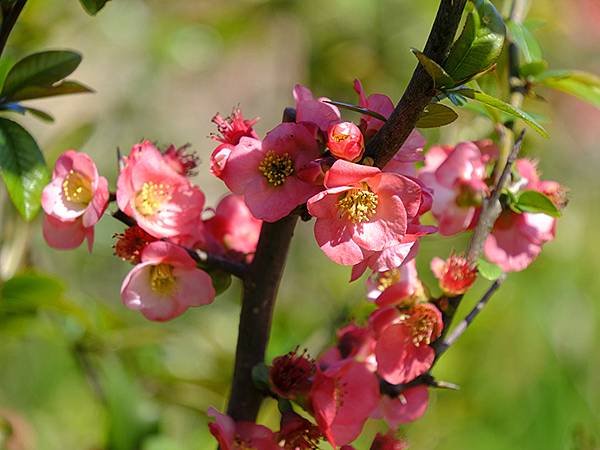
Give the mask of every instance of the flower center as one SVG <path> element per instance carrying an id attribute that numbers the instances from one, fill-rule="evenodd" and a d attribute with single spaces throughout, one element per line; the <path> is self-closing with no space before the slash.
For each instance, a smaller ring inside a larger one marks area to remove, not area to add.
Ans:
<path id="1" fill-rule="evenodd" d="M 253 446 L 253 443 L 242 439 L 240 436 L 236 435 L 234 438 L 233 447 L 234 450 L 257 450 L 257 447 Z"/>
<path id="2" fill-rule="evenodd" d="M 86 205 L 90 202 L 93 196 L 91 181 L 87 176 L 73 170 L 70 170 L 68 174 L 64 179 L 62 186 L 63 193 L 65 197 L 69 202 L 78 203 Z"/>
<path id="3" fill-rule="evenodd" d="M 278 186 L 284 183 L 287 177 L 289 177 L 294 171 L 293 161 L 292 160 L 288 153 L 280 155 L 273 152 L 274 151 L 269 151 L 258 166 L 258 169 L 272 186 Z"/>
<path id="4" fill-rule="evenodd" d="M 158 265 L 151 267 L 150 279 L 151 289 L 155 292 L 161 294 L 169 294 L 173 289 L 175 285 L 176 281 L 175 277 L 173 274 L 173 266 L 166 264 L 158 264 Z"/>
<path id="5" fill-rule="evenodd" d="M 382 292 L 386 290 L 389 287 L 397 283 L 401 280 L 401 274 L 400 270 L 396 269 L 393 269 L 380 273 L 377 280 L 377 289 Z"/>
<path id="6" fill-rule="evenodd" d="M 142 187 L 142 188 L 137 194 L 135 201 L 136 208 L 142 215 L 147 216 L 155 214 L 160 208 L 162 204 L 171 199 L 171 194 L 168 185 L 162 183 L 145 182 Z"/>
<path id="7" fill-rule="evenodd" d="M 366 184 L 361 188 L 353 189 L 343 194 L 338 201 L 337 205 L 339 212 L 352 222 L 356 224 L 367 222 L 375 215 L 378 203 L 378 197 L 376 193 L 372 192 Z"/>

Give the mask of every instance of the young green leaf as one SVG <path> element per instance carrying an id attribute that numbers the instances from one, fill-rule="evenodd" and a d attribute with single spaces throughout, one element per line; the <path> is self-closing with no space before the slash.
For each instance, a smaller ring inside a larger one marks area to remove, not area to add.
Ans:
<path id="1" fill-rule="evenodd" d="M 519 211 L 531 213 L 542 213 L 554 217 L 559 217 L 561 214 L 559 210 L 549 198 L 541 192 L 530 190 L 526 190 L 519 194 L 516 199 L 516 203 L 514 205 Z"/>
<path id="2" fill-rule="evenodd" d="M 36 108 L 28 107 L 24 107 L 25 111 L 35 117 L 45 122 L 51 123 L 55 121 L 54 120 L 53 116 L 43 111 Z"/>
<path id="3" fill-rule="evenodd" d="M 0 118 L 0 173 L 5 183 L 9 195 L 14 205 L 25 220 L 30 221 L 35 217 L 40 208 L 42 190 L 49 180 L 49 172 L 40 149 L 31 135 L 20 125 L 8 119 Z"/>
<path id="4" fill-rule="evenodd" d="M 458 117 L 457 113 L 449 107 L 438 103 L 433 103 L 426 106 L 416 124 L 416 128 L 434 128 L 447 125 L 455 121 Z"/>
<path id="5" fill-rule="evenodd" d="M 106 3 L 111 0 L 80 0 L 80 2 L 82 6 L 87 13 L 91 15 L 96 15 L 106 4 Z"/>
<path id="6" fill-rule="evenodd" d="M 519 118 L 525 122 L 537 132 L 544 137 L 548 137 L 549 136 L 545 129 L 529 114 L 502 101 L 485 93 L 472 89 L 466 88 L 462 88 L 454 91 L 455 92 L 472 99 L 499 110 L 512 116 Z"/>
<path id="7" fill-rule="evenodd" d="M 539 44 L 533 35 L 525 25 L 511 21 L 510 20 L 507 24 L 511 37 L 521 52 L 526 63 L 536 62 L 542 60 L 542 52 Z"/>
<path id="8" fill-rule="evenodd" d="M 548 63 L 542 59 L 541 61 L 537 61 L 523 64 L 519 67 L 519 73 L 522 78 L 534 77 L 544 72 L 548 67 Z"/>
<path id="9" fill-rule="evenodd" d="M 485 71 L 494 65 L 502 50 L 506 34 L 506 29 L 502 17 L 489 0 L 473 0 L 474 8 L 467 18 L 461 34 L 452 47 L 444 66 L 447 73 L 455 80 L 461 84 L 467 81 L 477 74 Z"/>
<path id="10" fill-rule="evenodd" d="M 488 280 L 493 281 L 499 278 L 502 274 L 502 269 L 498 266 L 494 264 L 489 262 L 482 258 L 479 258 L 478 261 L 477 266 L 479 274 L 484 278 Z"/>
<path id="11" fill-rule="evenodd" d="M 561 71 L 546 71 L 536 77 L 534 81 L 538 83 L 574 96 L 593 105 L 600 109 L 600 77 L 593 74 L 581 71 L 569 71 L 563 70 Z"/>
<path id="12" fill-rule="evenodd" d="M 368 115 L 375 118 L 383 121 L 387 121 L 386 117 L 379 113 L 360 106 L 343 102 L 330 100 L 324 100 L 324 102 L 337 106 L 341 108 Z"/>
<path id="13" fill-rule="evenodd" d="M 63 79 L 72 73 L 79 65 L 82 58 L 79 53 L 71 51 L 47 51 L 30 55 L 17 62 L 11 69 L 7 75 L 0 96 L 12 99 L 17 98 L 12 95 L 28 87 L 47 87 Z"/>
<path id="14" fill-rule="evenodd" d="M 51 86 L 34 86 L 26 87 L 11 95 L 10 97 L 10 101 L 19 101 L 57 96 L 82 93 L 93 93 L 94 90 L 78 82 L 69 80 L 66 80 Z"/>
<path id="15" fill-rule="evenodd" d="M 423 53 L 415 49 L 411 49 L 412 53 L 416 56 L 420 63 L 427 72 L 432 78 L 434 83 L 434 87 L 439 88 L 449 88 L 453 87 L 457 85 L 456 81 L 437 63 L 428 57 Z"/>

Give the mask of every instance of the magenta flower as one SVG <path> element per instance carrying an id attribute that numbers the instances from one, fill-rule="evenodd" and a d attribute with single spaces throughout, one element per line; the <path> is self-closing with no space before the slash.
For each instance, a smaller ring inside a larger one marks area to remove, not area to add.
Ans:
<path id="1" fill-rule="evenodd" d="M 544 244 L 554 239 L 556 230 L 556 219 L 546 214 L 523 213 L 519 214 L 506 209 L 501 215 L 496 222 L 484 245 L 484 252 L 487 259 L 501 267 L 504 272 L 522 271 L 530 265 L 540 253 Z M 541 192 L 548 196 L 559 209 L 566 204 L 565 193 L 559 184 L 553 181 L 540 180 L 534 163 L 526 159 L 519 159 L 514 166 L 521 177 L 517 184 L 523 189 Z"/>
<path id="2" fill-rule="evenodd" d="M 254 218 L 248 209 L 242 197 L 230 194 L 224 197 L 216 207 L 214 216 L 204 221 L 204 227 L 206 231 L 206 244 L 207 250 L 217 253 L 231 255 L 235 257 L 239 257 L 251 259 L 256 249 L 262 223 L 259 219 Z"/>
<path id="3" fill-rule="evenodd" d="M 383 395 L 380 402 L 376 417 L 382 417 L 391 429 L 397 429 L 400 424 L 412 422 L 422 417 L 426 410 L 428 405 L 429 396 L 427 387 L 423 385 L 418 385 L 404 390 L 397 398 L 393 398 Z"/>
<path id="4" fill-rule="evenodd" d="M 325 178 L 325 189 L 308 200 L 308 209 L 310 214 L 317 218 L 314 231 L 317 242 L 326 255 L 336 263 L 344 265 L 353 265 L 362 262 L 370 251 L 379 251 L 392 246 L 401 244 L 406 232 L 407 224 L 417 215 L 421 201 L 421 188 L 417 183 L 400 175 L 381 172 L 379 169 L 339 160 L 334 163 Z"/>
<path id="5" fill-rule="evenodd" d="M 134 146 L 119 176 L 117 183 L 117 202 L 120 209 L 126 214 L 135 219 L 138 225 L 148 233 L 158 238 L 172 238 L 178 236 L 194 236 L 200 233 L 202 229 L 201 215 L 204 205 L 204 194 L 184 176 L 175 171 L 153 144 L 147 140 Z"/>
<path id="6" fill-rule="evenodd" d="M 426 165 L 420 174 L 420 178 L 426 186 L 433 190 L 433 203 L 431 211 L 439 224 L 439 232 L 443 235 L 452 235 L 468 229 L 472 223 L 482 199 L 487 190 L 487 186 L 484 181 L 486 174 L 481 152 L 476 144 L 471 142 L 459 143 L 452 151 L 447 147 L 435 147 L 429 150 L 426 160 Z"/>
<path id="7" fill-rule="evenodd" d="M 441 312 L 431 303 L 419 303 L 404 313 L 398 313 L 397 317 L 390 316 L 390 325 L 386 327 L 379 325 L 382 330 L 378 336 L 375 351 L 377 362 L 377 372 L 384 379 L 390 383 L 395 384 L 406 383 L 429 370 L 435 358 L 435 353 L 430 344 L 440 336 L 443 326 Z"/>
<path id="8" fill-rule="evenodd" d="M 310 395 L 313 412 L 321 431 L 334 448 L 352 442 L 360 433 L 365 422 L 375 409 L 379 400 L 379 384 L 375 375 L 366 368 L 363 364 L 349 360 L 333 366 L 323 371 L 317 371 Z"/>
<path id="9" fill-rule="evenodd" d="M 388 432 L 388 433 L 384 435 L 379 433 L 378 432 L 373 441 L 369 450 L 405 450 L 408 448 L 408 444 L 404 441 L 396 438 L 392 432 Z"/>
<path id="10" fill-rule="evenodd" d="M 391 99 L 387 96 L 383 94 L 372 94 L 367 97 L 360 81 L 357 78 L 354 82 L 354 90 L 359 96 L 359 105 L 372 111 L 379 113 L 387 119 L 391 115 L 394 110 L 394 105 Z M 368 138 L 372 137 L 384 124 L 383 121 L 367 114 L 361 116 L 361 126 L 364 135 Z"/>
<path id="11" fill-rule="evenodd" d="M 353 122 L 340 122 L 330 126 L 327 135 L 327 146 L 333 156 L 338 158 L 353 162 L 360 160 L 364 150 L 364 138 L 359 128 Z"/>
<path id="12" fill-rule="evenodd" d="M 316 125 L 323 133 L 327 133 L 329 127 L 334 124 L 340 121 L 340 114 L 339 109 L 335 106 L 325 102 L 328 98 L 323 97 L 316 99 L 308 88 L 302 85 L 298 84 L 293 88 L 293 94 L 296 104 L 296 123 L 310 123 Z"/>
<path id="13" fill-rule="evenodd" d="M 212 303 L 215 296 L 215 291 L 210 276 L 202 270 L 197 268 L 194 261 L 185 250 L 177 245 L 164 241 L 156 241 L 147 245 L 144 249 L 141 256 L 141 263 L 135 266 L 128 274 L 124 280 L 121 289 L 121 295 L 124 305 L 130 309 L 139 311 L 148 319 L 158 321 L 164 321 L 172 319 L 184 313 L 189 307 L 200 306 Z"/>
<path id="14" fill-rule="evenodd" d="M 243 195 L 247 206 L 255 218 L 269 222 L 274 222 L 286 216 L 297 206 L 319 191 L 320 187 L 298 177 L 298 173 L 304 167 L 319 156 L 319 150 L 315 138 L 304 125 L 291 123 L 282 123 L 268 133 L 263 141 L 245 137 L 231 151 L 222 179 L 233 193 Z"/>
<path id="15" fill-rule="evenodd" d="M 281 450 L 281 447 L 276 444 L 276 437 L 274 433 L 266 427 L 250 422 L 242 421 L 236 422 L 230 417 L 221 413 L 214 408 L 208 408 L 208 415 L 215 418 L 215 421 L 209 424 L 209 430 L 218 442 L 221 450 Z"/>
<path id="16" fill-rule="evenodd" d="M 87 154 L 69 150 L 64 153 L 58 158 L 53 173 L 52 180 L 43 190 L 41 202 L 46 215 L 43 226 L 43 233 L 46 241 L 51 247 L 59 249 L 70 249 L 78 247 L 85 238 L 88 242 L 88 247 L 91 252 L 94 235 L 94 225 L 99 221 L 107 206 L 109 197 L 107 178 L 100 176 L 93 161 Z"/>

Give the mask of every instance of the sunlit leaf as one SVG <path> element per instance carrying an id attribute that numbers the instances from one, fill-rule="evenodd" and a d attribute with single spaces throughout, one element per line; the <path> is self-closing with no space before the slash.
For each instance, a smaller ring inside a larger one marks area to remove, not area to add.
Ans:
<path id="1" fill-rule="evenodd" d="M 543 85 L 569 94 L 589 103 L 600 109 L 600 77 L 593 74 L 581 71 L 569 71 L 563 70 L 561 71 L 547 71 L 537 76 L 534 81 Z"/>
<path id="2" fill-rule="evenodd" d="M 527 63 L 542 61 L 542 51 L 540 45 L 533 35 L 525 25 L 512 21 L 508 21 L 507 24 L 509 31 L 513 40 L 523 55 L 524 61 Z"/>
<path id="3" fill-rule="evenodd" d="M 431 77 L 434 83 L 434 87 L 440 88 L 447 87 L 452 87 L 457 85 L 456 81 L 437 63 L 428 57 L 423 53 L 415 49 L 411 49 L 412 53 L 416 56 L 420 63 L 427 72 Z"/>
<path id="4" fill-rule="evenodd" d="M 541 192 L 530 190 L 526 190 L 519 194 L 516 199 L 515 207 L 522 212 L 535 213 L 541 213 L 549 215 L 553 217 L 558 217 L 561 215 L 559 210 L 549 198 Z"/>
<path id="5" fill-rule="evenodd" d="M 502 274 L 502 269 L 497 265 L 487 261 L 481 257 L 477 264 L 477 268 L 480 275 L 484 278 L 488 280 L 493 281 L 499 278 Z"/>
<path id="6" fill-rule="evenodd" d="M 449 107 L 438 103 L 434 103 L 426 106 L 421 116 L 416 123 L 416 128 L 434 128 L 447 125 L 455 121 L 458 117 L 457 113 Z"/>

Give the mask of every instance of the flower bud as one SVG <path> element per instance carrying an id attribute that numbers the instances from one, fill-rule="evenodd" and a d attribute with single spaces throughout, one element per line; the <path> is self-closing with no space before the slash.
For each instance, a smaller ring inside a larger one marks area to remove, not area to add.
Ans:
<path id="1" fill-rule="evenodd" d="M 439 283 L 440 287 L 445 294 L 452 296 L 464 294 L 472 285 L 475 281 L 477 276 L 477 272 L 473 265 L 463 256 L 453 254 L 445 261 L 439 258 L 434 258 L 431 262 L 431 268 Z"/>
<path id="2" fill-rule="evenodd" d="M 328 147 L 331 153 L 338 158 L 354 162 L 359 160 L 362 156 L 364 149 L 364 138 L 358 126 L 351 122 L 341 122 L 330 126 L 328 132 Z"/>

